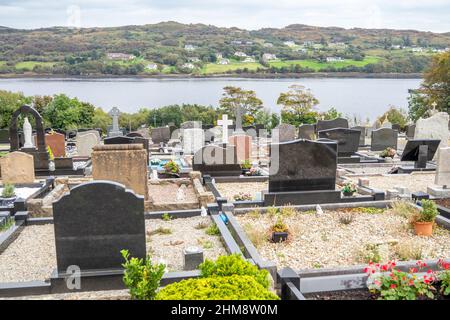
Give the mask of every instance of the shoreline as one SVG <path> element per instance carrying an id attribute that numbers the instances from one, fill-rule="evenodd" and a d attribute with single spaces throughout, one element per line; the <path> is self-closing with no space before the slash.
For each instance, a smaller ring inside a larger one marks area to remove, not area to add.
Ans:
<path id="1" fill-rule="evenodd" d="M 29 73 L 21 74 L 4 74 L 0 75 L 0 79 L 37 79 L 60 80 L 68 79 L 91 80 L 114 79 L 178 79 L 182 80 L 199 79 L 256 79 L 266 80 L 289 79 L 305 79 L 318 78 L 363 79 L 422 79 L 424 74 L 418 73 L 364 73 L 340 72 L 318 73 L 305 73 L 301 74 L 297 73 L 271 74 L 225 74 L 203 75 L 176 74 L 140 75 L 92 75 L 82 76 L 60 75 L 41 75 Z"/>

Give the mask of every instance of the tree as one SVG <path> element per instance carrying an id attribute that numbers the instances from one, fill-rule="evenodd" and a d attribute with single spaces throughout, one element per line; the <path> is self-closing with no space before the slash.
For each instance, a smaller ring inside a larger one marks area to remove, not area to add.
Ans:
<path id="1" fill-rule="evenodd" d="M 0 90 L 0 128 L 9 128 L 10 122 L 11 122 L 12 114 L 21 106 L 25 104 L 29 104 L 31 102 L 31 98 L 24 96 L 22 92 L 16 93 L 10 92 L 8 91 Z"/>
<path id="2" fill-rule="evenodd" d="M 386 121 L 386 120 L 393 124 L 398 124 L 403 129 L 404 129 L 407 123 L 408 117 L 406 111 L 400 108 L 396 108 L 395 106 L 390 106 L 388 110 L 379 118 L 377 119 L 382 123 Z"/>
<path id="3" fill-rule="evenodd" d="M 313 109 L 320 102 L 314 96 L 308 88 L 307 90 L 304 86 L 298 85 L 291 85 L 288 92 L 284 93 L 281 93 L 277 101 L 277 105 L 282 105 L 281 115 L 283 122 L 298 126 L 305 123 L 312 123 L 317 122 L 318 112 Z"/>
<path id="4" fill-rule="evenodd" d="M 263 107 L 263 103 L 260 99 L 256 97 L 255 91 L 251 90 L 245 90 L 239 87 L 227 86 L 223 88 L 224 92 L 222 97 L 219 102 L 220 106 L 218 111 L 220 112 L 228 114 L 231 118 L 235 119 L 235 115 L 238 108 L 241 108 L 243 123 L 243 125 L 250 125 L 254 124 L 254 120 L 257 112 Z"/>
<path id="5" fill-rule="evenodd" d="M 92 118 L 92 127 L 95 128 L 101 128 L 103 132 L 106 132 L 107 130 L 108 125 L 110 125 L 112 121 L 110 116 L 104 111 L 100 108 L 96 108 L 94 111 L 94 114 Z"/>
<path id="6" fill-rule="evenodd" d="M 331 107 L 328 111 L 321 113 L 321 116 L 323 120 L 332 120 L 337 118 L 342 117 L 342 113 L 337 111 L 337 109 L 333 107 Z"/>
<path id="7" fill-rule="evenodd" d="M 424 81 L 422 85 L 424 93 L 429 97 L 430 102 L 435 102 L 437 110 L 450 113 L 450 50 L 434 56 L 430 68 L 425 72 Z"/>

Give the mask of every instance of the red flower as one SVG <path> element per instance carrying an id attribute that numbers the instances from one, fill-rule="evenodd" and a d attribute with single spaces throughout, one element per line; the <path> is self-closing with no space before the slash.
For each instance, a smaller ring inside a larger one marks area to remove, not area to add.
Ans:
<path id="1" fill-rule="evenodd" d="M 387 271 L 388 270 L 388 266 L 387 265 L 383 265 L 381 268 L 382 271 Z"/>
<path id="2" fill-rule="evenodd" d="M 390 287 L 391 289 L 395 289 L 397 286 L 395 284 L 391 284 Z"/>

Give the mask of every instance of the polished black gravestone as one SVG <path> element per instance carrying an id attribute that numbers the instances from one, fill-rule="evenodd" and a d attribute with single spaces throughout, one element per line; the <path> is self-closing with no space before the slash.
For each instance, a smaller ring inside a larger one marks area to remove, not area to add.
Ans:
<path id="1" fill-rule="evenodd" d="M 171 131 L 170 127 L 157 127 L 159 128 L 155 128 L 151 129 L 151 138 L 154 144 L 160 144 L 161 142 L 166 143 L 170 140 L 171 136 Z"/>
<path id="2" fill-rule="evenodd" d="M 371 151 L 382 151 L 389 147 L 394 149 L 396 150 L 397 149 L 398 137 L 398 131 L 395 130 L 390 128 L 379 128 L 381 129 L 374 130 L 372 131 L 371 136 Z"/>
<path id="3" fill-rule="evenodd" d="M 0 143 L 4 143 L 5 144 L 9 143 L 9 130 L 7 129 L 0 129 Z"/>
<path id="4" fill-rule="evenodd" d="M 354 153 L 358 151 L 359 142 L 361 131 L 359 130 L 343 128 L 335 128 L 333 129 L 324 130 L 318 132 L 319 138 L 332 140 L 337 142 L 338 146 L 338 157 L 351 157 Z"/>
<path id="5" fill-rule="evenodd" d="M 12 118 L 10 124 L 9 132 L 10 140 L 10 148 L 11 152 L 16 151 L 21 151 L 33 155 L 34 161 L 34 167 L 36 171 L 43 170 L 48 170 L 49 164 L 49 157 L 47 151 L 45 140 L 45 133 L 43 125 L 43 120 L 40 114 L 31 106 L 23 105 L 13 113 Z M 37 141 L 37 147 L 29 148 L 21 148 L 21 147 L 17 125 L 18 121 L 18 117 L 21 115 L 27 115 L 30 114 L 34 117 L 35 121 Z"/>
<path id="6" fill-rule="evenodd" d="M 209 145 L 203 147 L 196 152 L 193 158 L 193 171 L 200 171 L 203 175 L 218 176 L 239 176 L 242 171 L 240 165 L 237 160 L 237 155 L 235 146 L 229 146 L 225 148 L 219 146 Z"/>
<path id="7" fill-rule="evenodd" d="M 335 190 L 337 162 L 337 155 L 338 147 L 336 142 L 332 141 L 320 141 L 296 140 L 294 141 L 271 145 L 270 152 L 271 164 L 269 172 L 269 192 L 264 194 L 264 203 L 266 206 L 291 204 L 296 205 L 303 204 L 340 202 L 340 192 Z"/>
<path id="8" fill-rule="evenodd" d="M 431 166 L 427 167 L 427 162 L 432 160 L 439 147 L 440 140 L 430 139 L 410 139 L 407 143 L 401 157 L 401 161 L 414 161 L 414 166 L 402 166 L 398 167 L 397 173 L 409 173 L 415 171 L 433 171 L 437 168 L 435 166 Z"/>
<path id="9" fill-rule="evenodd" d="M 351 128 L 352 129 L 361 131 L 360 132 L 359 146 L 361 147 L 366 145 L 365 141 L 366 133 L 366 127 L 362 126 L 356 126 Z"/>
<path id="10" fill-rule="evenodd" d="M 57 267 L 58 272 L 64 273 L 71 264 L 77 266 L 83 271 L 105 269 L 121 269 L 123 261 L 120 251 L 124 249 L 128 250 L 133 257 L 144 258 L 146 254 L 145 221 L 144 216 L 144 197 L 137 195 L 132 191 L 127 189 L 121 184 L 109 181 L 97 181 L 82 184 L 73 188 L 59 200 L 53 203 L 53 219 L 54 223 Z"/>
<path id="11" fill-rule="evenodd" d="M 316 132 L 336 128 L 349 128 L 348 121 L 347 119 L 341 118 L 335 118 L 337 119 L 329 120 L 318 120 L 317 124 L 316 125 Z"/>
<path id="12" fill-rule="evenodd" d="M 316 137 L 316 132 L 315 125 L 311 124 L 302 124 L 304 125 L 300 125 L 298 129 L 298 137 L 299 139 L 314 140 Z"/>
<path id="13" fill-rule="evenodd" d="M 137 137 L 144 138 L 142 134 L 139 132 L 131 132 L 126 135 L 128 137 Z"/>

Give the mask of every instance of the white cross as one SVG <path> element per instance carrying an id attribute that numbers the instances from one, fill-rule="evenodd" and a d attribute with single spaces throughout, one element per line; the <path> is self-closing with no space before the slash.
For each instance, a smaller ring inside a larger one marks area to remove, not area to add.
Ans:
<path id="1" fill-rule="evenodd" d="M 228 115 L 227 114 L 223 114 L 225 115 L 222 115 L 222 120 L 218 120 L 217 123 L 218 125 L 222 126 L 222 142 L 224 143 L 228 143 L 228 126 L 233 124 L 233 121 L 228 119 Z"/>

